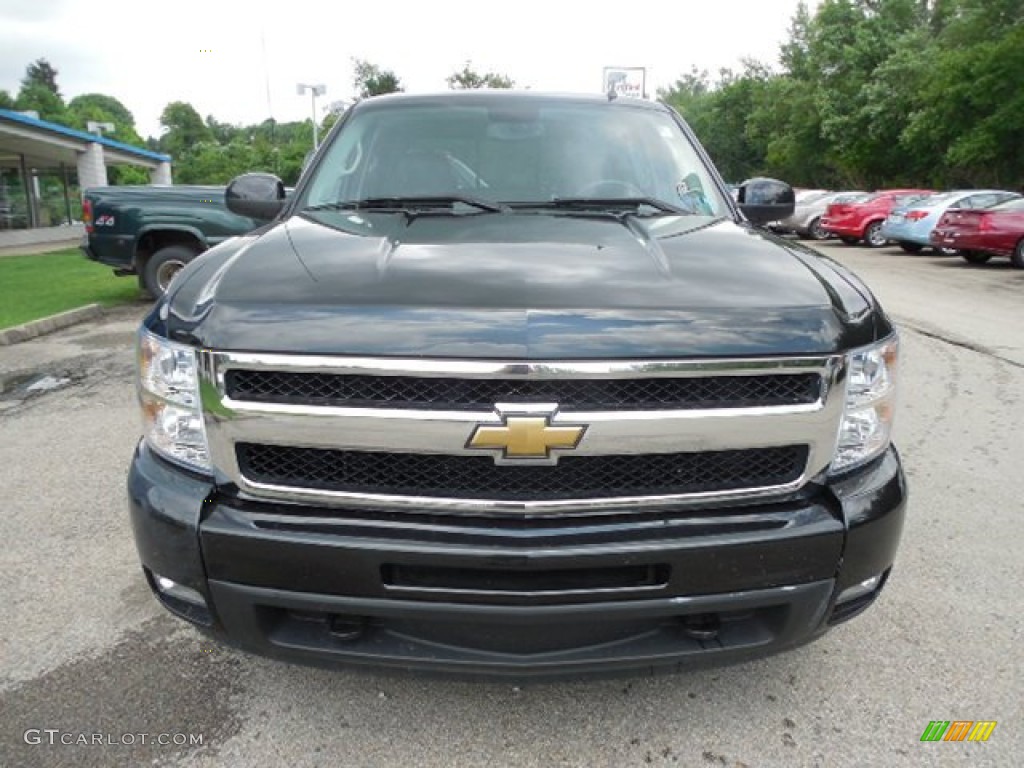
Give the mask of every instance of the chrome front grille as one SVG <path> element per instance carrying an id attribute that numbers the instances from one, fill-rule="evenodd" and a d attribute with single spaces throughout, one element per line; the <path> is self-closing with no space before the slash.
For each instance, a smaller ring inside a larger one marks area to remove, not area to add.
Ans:
<path id="1" fill-rule="evenodd" d="M 250 370 L 229 370 L 225 376 L 226 394 L 234 400 L 256 402 L 353 407 L 491 411 L 498 402 L 559 403 L 561 410 L 654 410 L 764 407 L 813 403 L 820 397 L 821 376 L 813 373 L 747 375 L 743 376 L 667 377 L 631 379 L 471 379 L 447 377 L 421 377 Z"/>
<path id="2" fill-rule="evenodd" d="M 497 466 L 490 456 L 464 456 L 335 450 L 241 443 L 237 446 L 239 465 L 244 475 L 261 484 L 300 487 L 355 493 L 432 497 L 456 495 L 461 498 L 516 501 L 605 498 L 651 495 L 705 493 L 758 487 L 784 485 L 798 479 L 807 462 L 807 446 L 786 446 L 710 452 L 584 456 L 563 456 L 555 466 Z"/>
<path id="3" fill-rule="evenodd" d="M 582 514 L 753 501 L 792 492 L 826 469 L 833 453 L 842 409 L 845 370 L 842 356 L 716 361 L 544 362 L 434 361 L 224 353 L 205 350 L 201 355 L 202 390 L 207 431 L 219 484 L 236 486 L 241 497 L 320 506 L 389 508 L 408 512 L 494 514 Z M 543 462 L 511 461 L 482 452 L 469 444 L 475 429 L 519 408 L 547 411 L 551 427 L 586 425 L 579 444 Z"/>

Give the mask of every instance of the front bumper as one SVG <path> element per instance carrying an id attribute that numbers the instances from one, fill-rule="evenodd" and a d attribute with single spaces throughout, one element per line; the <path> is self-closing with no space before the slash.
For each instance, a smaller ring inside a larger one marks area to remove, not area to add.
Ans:
<path id="1" fill-rule="evenodd" d="M 766 655 L 805 643 L 869 605 L 880 589 L 836 607 L 837 594 L 869 578 L 889 574 L 902 529 L 907 488 L 894 449 L 866 468 L 827 487 L 813 486 L 784 502 L 713 510 L 622 514 L 593 519 L 502 520 L 304 508 L 242 501 L 217 494 L 208 480 L 173 468 L 140 444 L 132 463 L 128 484 L 132 521 L 140 558 L 152 586 L 160 575 L 199 593 L 206 605 L 191 607 L 154 589 L 166 607 L 226 642 L 263 655 L 300 662 L 365 664 L 466 674 L 529 676 L 723 663 Z"/>

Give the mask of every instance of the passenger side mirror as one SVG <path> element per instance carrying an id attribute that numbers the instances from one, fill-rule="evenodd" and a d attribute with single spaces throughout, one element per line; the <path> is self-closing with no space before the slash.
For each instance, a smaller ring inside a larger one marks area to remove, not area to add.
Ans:
<path id="1" fill-rule="evenodd" d="M 284 184 L 280 178 L 268 173 L 249 173 L 237 177 L 230 182 L 225 192 L 225 200 L 227 208 L 238 215 L 260 220 L 270 220 L 276 217 L 283 207 L 286 195 Z"/>
<path id="2" fill-rule="evenodd" d="M 795 193 L 791 186 L 784 182 L 768 178 L 754 178 L 743 182 L 738 189 L 737 200 L 740 209 L 749 221 L 759 225 L 785 218 L 793 214 L 795 207 Z"/>

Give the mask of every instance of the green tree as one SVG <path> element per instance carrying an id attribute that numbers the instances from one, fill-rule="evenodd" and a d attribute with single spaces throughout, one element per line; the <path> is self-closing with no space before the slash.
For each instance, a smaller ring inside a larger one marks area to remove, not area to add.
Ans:
<path id="1" fill-rule="evenodd" d="M 658 98 L 671 104 L 682 112 L 692 109 L 709 98 L 712 89 L 707 70 L 698 70 L 695 65 L 690 72 L 679 77 L 673 85 L 668 88 L 659 89 Z"/>
<path id="2" fill-rule="evenodd" d="M 83 113 L 90 110 L 102 115 L 119 126 L 129 126 L 134 128 L 135 124 L 134 116 L 128 108 L 115 97 L 99 93 L 88 93 L 75 96 L 67 105 L 72 114 Z"/>
<path id="3" fill-rule="evenodd" d="M 201 143 L 214 141 L 214 137 L 209 127 L 203 121 L 198 112 L 189 104 L 181 101 L 169 103 L 164 109 L 159 121 L 166 131 L 160 138 L 161 150 L 174 156 L 183 155 Z"/>
<path id="4" fill-rule="evenodd" d="M 472 69 L 472 61 L 467 61 L 462 70 L 454 73 L 447 78 L 448 87 L 453 90 L 489 88 L 498 89 L 510 89 L 515 87 L 514 81 L 506 75 L 490 72 L 481 74 Z"/>
<path id="5" fill-rule="evenodd" d="M 114 132 L 105 132 L 104 135 L 139 147 L 143 142 L 136 130 L 134 116 L 119 100 L 109 95 L 96 93 L 78 95 L 68 103 L 67 109 L 69 125 L 86 131 L 89 122 L 104 122 L 113 123 L 115 127 Z"/>
<path id="6" fill-rule="evenodd" d="M 15 109 L 22 111 L 33 111 L 37 113 L 40 119 L 67 125 L 68 119 L 67 109 L 60 95 L 44 85 L 36 83 L 31 83 L 22 87 L 15 102 Z"/>
<path id="7" fill-rule="evenodd" d="M 7 90 L 0 89 L 0 109 L 6 109 L 10 110 L 15 108 L 15 100 Z"/>
<path id="8" fill-rule="evenodd" d="M 257 159 L 256 151 L 251 143 L 240 137 L 228 144 L 222 145 L 212 142 L 206 142 L 199 145 L 190 153 L 186 154 L 186 161 L 178 166 L 178 180 L 182 183 L 205 184 L 225 184 L 237 175 L 256 170 L 270 170 L 261 166 Z"/>
<path id="9" fill-rule="evenodd" d="M 813 72 L 810 60 L 810 31 L 813 20 L 804 1 L 800 0 L 790 24 L 788 40 L 780 47 L 780 61 L 789 75 L 797 80 L 812 80 Z"/>
<path id="10" fill-rule="evenodd" d="M 145 185 L 150 183 L 150 176 L 148 170 L 134 166 L 126 165 L 115 165 L 113 166 L 108 166 L 108 183 L 113 186 L 134 185 Z"/>
<path id="11" fill-rule="evenodd" d="M 915 97 L 909 83 L 891 78 L 884 84 L 880 83 L 880 70 L 899 49 L 921 42 L 916 34 L 926 19 L 921 15 L 924 5 L 917 0 L 824 0 L 810 26 L 809 35 L 808 62 L 820 116 L 822 136 L 831 143 L 839 172 L 856 185 L 875 187 L 896 175 L 892 172 L 905 163 L 898 142 L 908 107 Z M 894 104 L 903 105 L 893 111 Z"/>
<path id="12" fill-rule="evenodd" d="M 1021 83 L 1021 73 L 1024 69 L 1024 24 L 1021 19 L 1021 5 L 995 0 L 973 0 L 962 3 L 959 15 L 949 21 L 932 46 L 933 57 L 920 74 L 920 103 L 912 112 L 901 136 L 902 145 L 912 154 L 937 153 L 936 162 L 950 183 L 1019 188 L 1024 180 L 1024 156 L 1020 151 L 1021 138 L 1024 134 L 1024 87 Z"/>
<path id="13" fill-rule="evenodd" d="M 823 0 L 812 14 L 802 3 L 792 18 L 788 38 L 779 49 L 780 72 L 748 62 L 740 73 L 723 71 L 713 83 L 704 72 L 694 70 L 658 94 L 682 113 L 726 176 L 735 179 L 758 173 L 774 175 L 799 185 L 872 188 L 901 185 L 988 185 L 1018 188 L 1024 180 L 1024 154 L 1018 150 L 1024 129 L 1024 0 Z"/>
<path id="14" fill-rule="evenodd" d="M 732 182 L 763 172 L 768 141 L 763 132 L 748 129 L 749 118 L 762 102 L 772 76 L 762 64 L 745 61 L 743 73 L 736 73 L 729 69 L 720 70 L 717 82 L 713 83 L 709 80 L 707 72 L 694 69 L 679 79 L 670 88 L 659 93 L 660 97 L 680 112 L 712 157 L 721 174 Z"/>
<path id="15" fill-rule="evenodd" d="M 343 112 L 330 111 L 325 116 L 319 127 L 320 135 L 325 137 L 342 116 Z"/>
<path id="16" fill-rule="evenodd" d="M 746 133 L 765 149 L 759 170 L 766 175 L 784 179 L 795 185 L 811 187 L 826 186 L 845 186 L 836 171 L 831 146 L 821 135 L 821 122 L 813 92 L 808 90 L 805 83 L 791 76 L 782 75 L 767 79 L 747 120 Z"/>
<path id="17" fill-rule="evenodd" d="M 27 65 L 26 73 L 21 82 L 22 89 L 40 86 L 45 88 L 55 95 L 60 96 L 57 80 L 59 72 L 43 57 Z"/>
<path id="18" fill-rule="evenodd" d="M 57 84 L 58 71 L 43 57 L 27 65 L 14 106 L 18 111 L 35 111 L 41 119 L 66 124 L 67 120 L 67 110 Z"/>
<path id="19" fill-rule="evenodd" d="M 294 185 L 300 174 L 303 160 L 312 143 L 312 125 L 309 120 L 290 123 L 279 123 L 271 119 L 249 126 L 235 126 L 218 121 L 212 115 L 203 122 L 190 106 L 178 104 L 168 106 L 165 125 L 171 126 L 159 142 L 150 142 L 150 148 L 171 153 L 174 157 L 176 183 L 224 185 L 237 175 L 252 171 L 262 171 L 277 174 L 287 185 Z M 194 138 L 194 142 L 177 147 L 182 135 Z"/>
<path id="20" fill-rule="evenodd" d="M 220 144 L 227 144 L 234 140 L 239 134 L 240 130 L 231 124 L 219 122 L 210 114 L 206 119 L 205 123 L 215 141 Z"/>
<path id="21" fill-rule="evenodd" d="M 353 58 L 354 72 L 353 85 L 356 92 L 360 98 L 364 98 L 396 92 L 401 92 L 403 88 L 397 75 L 392 70 L 383 70 L 378 66 L 367 61 Z"/>

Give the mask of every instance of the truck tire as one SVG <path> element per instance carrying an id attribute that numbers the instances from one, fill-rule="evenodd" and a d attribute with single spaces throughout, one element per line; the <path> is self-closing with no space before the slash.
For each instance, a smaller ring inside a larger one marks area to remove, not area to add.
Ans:
<path id="1" fill-rule="evenodd" d="M 1013 266 L 1020 269 L 1024 269 L 1024 237 L 1017 244 L 1010 260 Z"/>
<path id="2" fill-rule="evenodd" d="M 197 255 L 195 250 L 183 245 L 172 245 L 163 248 L 152 254 L 146 262 L 142 274 L 142 282 L 148 292 L 156 299 L 161 298 L 176 274 Z"/>

